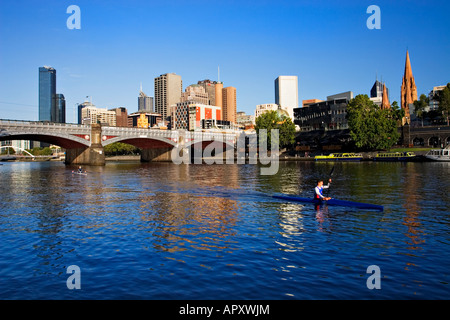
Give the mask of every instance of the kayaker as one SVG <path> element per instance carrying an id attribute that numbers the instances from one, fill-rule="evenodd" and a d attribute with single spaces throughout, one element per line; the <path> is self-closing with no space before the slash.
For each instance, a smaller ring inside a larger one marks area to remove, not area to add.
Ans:
<path id="1" fill-rule="evenodd" d="M 79 173 L 83 173 L 82 167 L 80 166 L 79 165 L 78 172 Z"/>
<path id="2" fill-rule="evenodd" d="M 327 185 L 325 187 L 323 184 L 323 180 L 318 180 L 317 182 L 317 186 L 315 187 L 314 198 L 314 199 L 319 200 L 328 200 L 332 199 L 329 197 L 325 197 L 323 194 L 323 189 L 325 189 L 329 188 L 330 184 L 332 181 L 330 178 L 329 181 Z"/>

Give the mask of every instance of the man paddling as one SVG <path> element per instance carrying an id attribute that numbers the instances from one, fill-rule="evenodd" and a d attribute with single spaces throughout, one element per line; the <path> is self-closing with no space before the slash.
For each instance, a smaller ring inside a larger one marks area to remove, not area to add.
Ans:
<path id="1" fill-rule="evenodd" d="M 324 200 L 326 201 L 331 199 L 331 197 L 325 197 L 323 194 L 323 189 L 325 189 L 329 188 L 330 184 L 332 181 L 330 178 L 329 181 L 327 185 L 325 187 L 323 184 L 323 180 L 319 180 L 317 183 L 317 184 L 316 188 L 315 186 L 314 199 L 323 201 Z"/>

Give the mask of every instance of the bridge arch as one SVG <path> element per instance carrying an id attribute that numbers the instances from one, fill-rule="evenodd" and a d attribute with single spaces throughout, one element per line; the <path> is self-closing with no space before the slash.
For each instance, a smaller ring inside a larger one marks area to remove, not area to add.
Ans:
<path id="1" fill-rule="evenodd" d="M 0 136 L 0 141 L 13 140 L 29 140 L 43 142 L 56 145 L 66 149 L 76 148 L 89 147 L 90 145 L 90 141 L 84 138 L 67 134 L 60 134 L 56 135 L 46 134 L 21 133 L 20 133 L 10 133 L 12 134 Z"/>

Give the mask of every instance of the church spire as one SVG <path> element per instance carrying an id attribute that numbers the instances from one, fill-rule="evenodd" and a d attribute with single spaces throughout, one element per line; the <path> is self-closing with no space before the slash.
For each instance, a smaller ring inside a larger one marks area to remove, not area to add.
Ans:
<path id="1" fill-rule="evenodd" d="M 386 85 L 383 82 L 383 89 L 382 100 L 381 109 L 387 109 L 391 108 L 387 91 Z"/>
<path id="2" fill-rule="evenodd" d="M 417 90 L 414 78 L 412 71 L 410 59 L 408 49 L 406 55 L 405 68 L 402 82 L 401 93 L 401 108 L 405 110 L 405 115 L 402 121 L 403 126 L 410 123 L 410 113 L 409 108 L 412 103 L 417 100 Z"/>

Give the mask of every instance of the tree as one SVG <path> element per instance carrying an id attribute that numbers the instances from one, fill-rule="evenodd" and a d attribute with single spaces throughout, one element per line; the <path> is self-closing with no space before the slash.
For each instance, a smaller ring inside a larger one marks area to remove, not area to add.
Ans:
<path id="1" fill-rule="evenodd" d="M 349 102 L 347 109 L 347 117 L 350 130 L 350 134 L 357 147 L 364 150 L 390 149 L 396 143 L 400 137 L 397 127 L 399 118 L 403 112 L 392 108 L 388 109 L 381 109 L 371 101 L 367 95 L 358 95 Z"/>
<path id="2" fill-rule="evenodd" d="M 268 111 L 256 118 L 255 123 L 256 123 L 255 128 L 258 135 L 260 129 L 267 129 L 267 147 L 270 148 L 271 146 L 271 129 L 279 129 L 279 144 L 281 148 L 291 145 L 295 142 L 295 125 L 289 117 L 283 116 L 280 117 L 277 111 Z"/>
<path id="3" fill-rule="evenodd" d="M 414 101 L 414 113 L 417 117 L 421 119 L 422 123 L 422 127 L 423 125 L 423 119 L 426 113 L 425 110 L 428 107 L 429 103 L 429 99 L 425 94 L 421 94 L 419 100 Z"/>
<path id="4" fill-rule="evenodd" d="M 450 83 L 448 83 L 446 87 L 442 90 L 436 93 L 438 102 L 439 102 L 439 106 L 438 110 L 443 116 L 447 121 L 447 125 L 449 125 L 450 105 Z"/>

